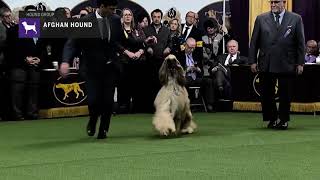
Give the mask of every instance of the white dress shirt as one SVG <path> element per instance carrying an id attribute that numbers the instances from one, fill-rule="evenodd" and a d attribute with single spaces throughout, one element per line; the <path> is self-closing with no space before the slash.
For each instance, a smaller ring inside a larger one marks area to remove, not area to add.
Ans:
<path id="1" fill-rule="evenodd" d="M 227 66 L 229 65 L 229 59 L 231 55 L 229 53 L 227 57 L 225 60 L 225 61 L 224 65 Z M 236 58 L 237 60 L 237 54 L 235 54 L 234 56 L 233 54 L 232 61 L 233 62 Z"/>

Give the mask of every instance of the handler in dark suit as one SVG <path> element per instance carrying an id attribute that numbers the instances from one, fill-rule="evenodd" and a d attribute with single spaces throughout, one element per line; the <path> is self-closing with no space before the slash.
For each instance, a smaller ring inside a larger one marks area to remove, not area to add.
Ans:
<path id="1" fill-rule="evenodd" d="M 97 138 L 100 139 L 106 139 L 112 113 L 113 100 L 115 84 L 119 73 L 119 64 L 117 54 L 119 50 L 119 44 L 118 46 L 121 30 L 121 23 L 119 17 L 113 14 L 118 3 L 117 0 L 98 0 L 97 2 L 98 8 L 95 13 L 89 14 L 86 18 L 93 21 L 97 20 L 100 33 L 99 34 L 100 37 L 94 38 L 84 38 L 68 40 L 65 46 L 63 56 L 63 62 L 60 67 L 60 71 L 62 75 L 66 75 L 68 73 L 69 63 L 78 49 L 82 52 L 82 56 L 80 68 L 85 69 L 85 75 L 87 88 L 89 113 L 90 118 L 87 127 L 87 132 L 89 136 L 93 136 L 95 133 L 97 120 L 100 116 L 100 126 Z"/>
<path id="2" fill-rule="evenodd" d="M 234 40 L 230 40 L 227 44 L 227 48 L 228 52 L 229 53 L 218 56 L 218 60 L 217 62 L 213 62 L 212 66 L 209 68 L 209 72 L 214 81 L 214 83 L 218 89 L 220 94 L 220 98 L 232 99 L 231 75 L 231 71 L 230 66 L 235 66 L 244 65 L 248 63 L 248 58 L 243 56 L 240 56 L 240 54 L 238 50 L 238 42 Z"/>
<path id="3" fill-rule="evenodd" d="M 252 72 L 261 72 L 262 94 L 262 102 L 263 121 L 269 121 L 268 128 L 287 129 L 288 125 L 290 110 L 290 106 L 292 90 L 291 85 L 295 74 L 302 74 L 303 71 L 305 44 L 304 32 L 302 18 L 296 14 L 285 10 L 286 0 L 271 0 L 270 2 L 271 12 L 266 13 L 259 15 L 256 19 L 250 45 L 249 58 Z M 275 93 L 275 87 L 278 79 L 279 105 L 279 110 L 277 109 L 274 97 Z M 280 121 L 277 122 L 279 117 Z"/>

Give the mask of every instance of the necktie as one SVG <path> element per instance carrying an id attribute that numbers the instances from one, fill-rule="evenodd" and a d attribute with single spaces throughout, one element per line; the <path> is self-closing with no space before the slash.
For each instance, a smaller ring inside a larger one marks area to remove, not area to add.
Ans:
<path id="1" fill-rule="evenodd" d="M 107 37 L 106 35 L 108 42 L 110 42 L 111 34 L 111 27 L 110 22 L 108 18 L 106 18 L 107 34 Z"/>
<path id="2" fill-rule="evenodd" d="M 103 29 L 102 27 L 103 33 L 102 33 L 103 35 L 103 39 L 107 39 L 109 43 L 110 39 L 110 26 L 108 18 L 103 18 L 102 21 L 102 25 Z"/>
<path id="3" fill-rule="evenodd" d="M 280 25 L 280 15 L 279 14 L 275 14 L 277 27 L 281 26 Z"/>
<path id="4" fill-rule="evenodd" d="M 183 39 L 185 40 L 186 39 L 189 28 L 187 25 L 183 34 Z"/>
<path id="5" fill-rule="evenodd" d="M 192 55 L 187 55 L 187 65 L 190 66 L 195 66 L 196 65 L 194 61 L 193 60 Z M 190 72 L 190 74 L 189 74 L 193 80 L 196 80 L 196 72 L 192 71 L 194 72 Z"/>
<path id="6" fill-rule="evenodd" d="M 231 54 L 228 60 L 228 65 L 230 66 L 232 63 L 233 54 L 232 56 Z"/>
<path id="7" fill-rule="evenodd" d="M 38 38 L 33 38 L 34 44 L 37 44 Z"/>
<path id="8" fill-rule="evenodd" d="M 191 78 L 194 80 L 196 80 L 196 73 L 195 72 L 191 72 Z"/>

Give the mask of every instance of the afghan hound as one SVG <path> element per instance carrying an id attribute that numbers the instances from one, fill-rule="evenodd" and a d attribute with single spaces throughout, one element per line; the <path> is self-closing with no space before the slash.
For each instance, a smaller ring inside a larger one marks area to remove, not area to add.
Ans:
<path id="1" fill-rule="evenodd" d="M 185 87 L 185 73 L 182 67 L 179 62 L 175 56 L 170 54 L 165 59 L 159 71 L 159 77 L 162 87 L 159 91 L 154 102 L 155 107 L 156 111 L 153 120 L 153 125 L 156 130 L 163 136 L 176 135 L 181 133 L 186 134 L 193 133 L 197 126 L 192 119 L 192 114 L 190 108 L 190 101 L 188 97 L 188 93 Z"/>

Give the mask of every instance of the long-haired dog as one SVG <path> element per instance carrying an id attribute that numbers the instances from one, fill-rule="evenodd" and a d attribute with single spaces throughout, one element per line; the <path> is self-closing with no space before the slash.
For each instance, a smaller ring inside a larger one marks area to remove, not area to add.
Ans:
<path id="1" fill-rule="evenodd" d="M 159 77 L 162 87 L 158 93 L 154 102 L 156 110 L 155 114 L 153 118 L 153 124 L 155 129 L 162 135 L 166 136 L 174 134 L 187 133 L 193 133 L 197 126 L 192 119 L 192 114 L 190 108 L 190 101 L 188 97 L 188 93 L 185 87 L 185 73 L 182 67 L 177 59 L 174 55 L 168 55 L 165 59 L 159 71 Z"/>

